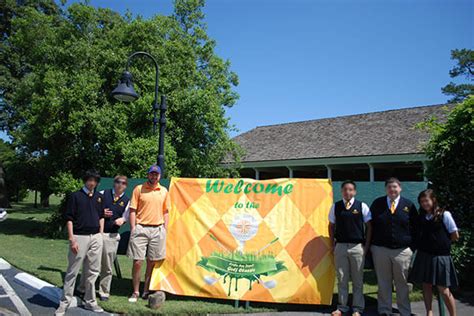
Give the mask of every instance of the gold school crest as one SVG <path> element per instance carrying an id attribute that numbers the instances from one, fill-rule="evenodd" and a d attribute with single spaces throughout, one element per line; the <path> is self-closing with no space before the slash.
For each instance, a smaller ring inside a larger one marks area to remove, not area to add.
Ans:
<path id="1" fill-rule="evenodd" d="M 409 209 L 406 205 L 403 209 L 403 211 L 408 212 L 409 212 Z"/>
<path id="2" fill-rule="evenodd" d="M 359 211 L 356 209 L 355 208 L 352 212 L 352 214 L 356 215 L 359 214 Z"/>

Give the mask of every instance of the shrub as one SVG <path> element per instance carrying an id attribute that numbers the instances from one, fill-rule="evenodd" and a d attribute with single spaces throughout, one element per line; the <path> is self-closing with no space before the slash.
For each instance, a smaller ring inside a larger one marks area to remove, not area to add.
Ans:
<path id="1" fill-rule="evenodd" d="M 437 193 L 442 204 L 453 213 L 455 219 L 460 229 L 461 240 L 453 246 L 453 259 L 460 275 L 461 285 L 466 288 L 474 288 L 474 234 L 472 234 L 474 226 L 473 198 L 474 189 L 474 98 L 471 96 L 463 102 L 455 106 L 448 116 L 446 122 L 442 123 L 432 120 L 423 125 L 431 131 L 431 137 L 425 149 L 427 155 L 430 160 L 427 167 L 427 175 Z"/>
<path id="2" fill-rule="evenodd" d="M 44 233 L 49 237 L 54 238 L 59 238 L 65 236 L 65 221 L 63 215 L 65 211 L 67 195 L 81 187 L 82 183 L 80 180 L 74 178 L 71 173 L 61 173 L 57 176 L 49 179 L 49 185 L 54 194 L 63 197 L 59 205 L 48 219 L 46 225 L 44 229 Z"/>

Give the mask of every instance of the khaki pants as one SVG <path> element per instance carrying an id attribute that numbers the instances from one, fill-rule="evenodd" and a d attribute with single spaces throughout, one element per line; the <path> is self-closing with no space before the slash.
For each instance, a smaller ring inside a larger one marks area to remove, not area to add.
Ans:
<path id="1" fill-rule="evenodd" d="M 392 280 L 395 284 L 397 305 L 401 316 L 407 316 L 411 315 L 411 310 L 409 298 L 409 288 L 407 282 L 408 272 L 412 254 L 411 248 L 390 249 L 390 248 L 372 245 L 371 248 L 378 285 L 378 314 L 392 314 Z"/>
<path id="2" fill-rule="evenodd" d="M 101 259 L 100 279 L 99 286 L 99 295 L 103 297 L 109 297 L 110 293 L 111 283 L 113 275 L 113 264 L 116 257 L 119 243 L 120 239 L 120 234 L 116 233 L 103 233 L 103 247 Z M 85 292 L 85 280 L 84 273 L 82 273 L 80 282 L 79 291 L 81 292 Z M 83 271 L 87 270 L 88 268 L 87 262 L 84 262 Z"/>
<path id="3" fill-rule="evenodd" d="M 349 311 L 348 303 L 349 287 L 349 280 L 352 280 L 353 296 L 352 304 L 353 308 L 353 312 L 358 312 L 362 314 L 365 306 L 365 303 L 363 293 L 363 279 L 364 257 L 364 253 L 362 244 L 346 243 L 337 243 L 334 251 L 338 290 L 338 310 L 344 313 Z"/>
<path id="4" fill-rule="evenodd" d="M 68 307 L 73 297 L 76 279 L 79 272 L 83 264 L 87 264 L 88 269 L 83 269 L 84 286 L 84 300 L 85 304 L 93 305 L 96 304 L 95 282 L 99 274 L 99 272 L 103 245 L 102 238 L 102 234 L 98 233 L 97 234 L 87 235 L 73 235 L 79 247 L 78 253 L 74 254 L 69 248 L 68 261 L 68 266 L 64 280 L 63 295 L 60 304 Z"/>

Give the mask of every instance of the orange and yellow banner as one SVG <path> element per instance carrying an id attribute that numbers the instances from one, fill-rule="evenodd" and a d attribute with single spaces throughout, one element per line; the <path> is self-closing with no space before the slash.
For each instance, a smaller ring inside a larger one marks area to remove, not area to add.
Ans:
<path id="1" fill-rule="evenodd" d="M 167 257 L 162 265 L 154 269 L 151 284 L 152 290 L 161 290 L 178 295 L 271 302 L 311 304 L 331 304 L 335 274 L 328 234 L 328 213 L 332 203 L 332 186 L 328 179 L 279 179 L 262 181 L 249 179 L 208 179 L 172 178 L 169 191 L 171 200 L 170 219 L 167 236 Z"/>

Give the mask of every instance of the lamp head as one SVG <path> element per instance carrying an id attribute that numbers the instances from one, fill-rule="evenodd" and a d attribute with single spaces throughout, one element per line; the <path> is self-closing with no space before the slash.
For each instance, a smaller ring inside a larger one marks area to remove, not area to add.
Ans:
<path id="1" fill-rule="evenodd" d="M 111 93 L 114 98 L 120 101 L 125 102 L 130 102 L 134 101 L 139 98 L 138 94 L 135 91 L 133 85 L 132 75 L 129 71 L 125 70 L 122 74 L 121 78 L 116 88 Z"/>

